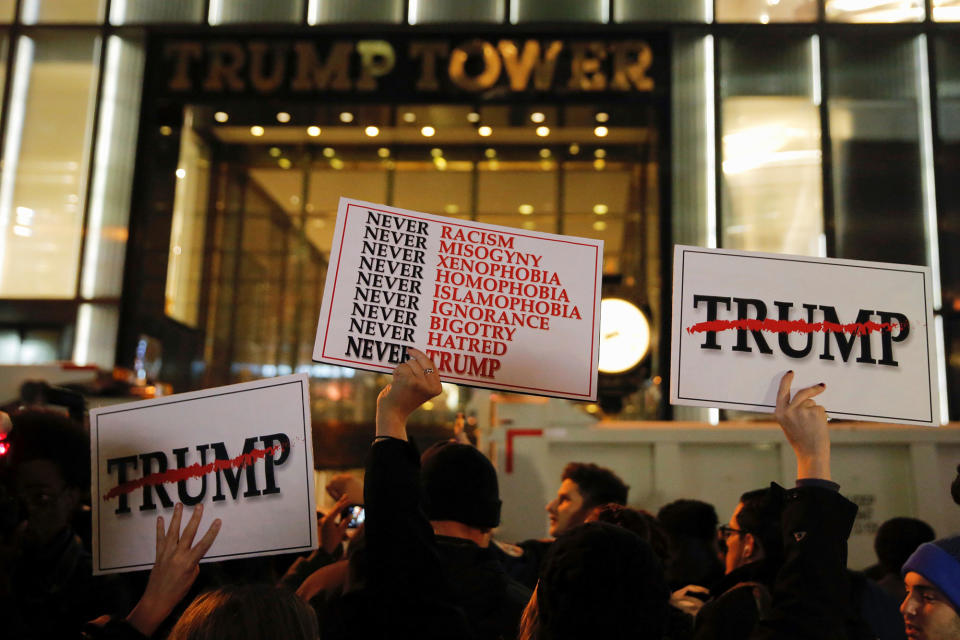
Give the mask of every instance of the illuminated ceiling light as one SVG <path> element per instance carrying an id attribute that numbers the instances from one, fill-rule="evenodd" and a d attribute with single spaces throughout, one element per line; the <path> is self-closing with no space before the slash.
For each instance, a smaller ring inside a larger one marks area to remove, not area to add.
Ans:
<path id="1" fill-rule="evenodd" d="M 331 166 L 336 170 L 340 170 L 344 167 L 344 163 L 340 158 L 334 158 L 330 160 Z"/>
<path id="2" fill-rule="evenodd" d="M 178 179 L 182 179 L 186 177 L 186 170 L 182 168 L 178 168 L 175 173 Z"/>
<path id="3" fill-rule="evenodd" d="M 374 137 L 378 136 L 380 132 L 378 127 L 371 125 L 364 129 L 365 134 L 369 137 Z"/>
<path id="4" fill-rule="evenodd" d="M 354 119 L 354 115 L 350 112 L 345 111 L 340 113 L 339 116 L 340 121 L 344 123 L 351 123 Z"/>
<path id="5" fill-rule="evenodd" d="M 250 128 L 250 132 L 252 136 L 258 137 L 263 136 L 266 130 L 261 126 L 255 125 Z"/>
<path id="6" fill-rule="evenodd" d="M 592 224 L 592 228 L 596 231 L 604 231 L 607 227 L 607 223 L 601 220 L 597 220 Z"/>
<path id="7" fill-rule="evenodd" d="M 277 112 L 276 117 L 277 121 L 284 124 L 290 122 L 292 116 L 287 112 Z"/>
<path id="8" fill-rule="evenodd" d="M 555 167 L 554 166 L 553 162 L 550 160 L 541 160 L 540 165 L 542 170 L 547 171 L 551 170 Z"/>
<path id="9" fill-rule="evenodd" d="M 491 159 L 495 158 L 497 154 L 496 150 L 493 148 L 487 148 L 484 152 L 484 154 L 486 158 Z"/>
<path id="10" fill-rule="evenodd" d="M 278 161 L 278 165 L 283 169 L 287 169 L 291 168 L 292 164 L 292 162 L 287 158 L 280 158 Z"/>
<path id="11" fill-rule="evenodd" d="M 536 135 L 540 137 L 545 137 L 549 135 L 550 131 L 549 127 L 545 126 L 540 126 L 536 128 Z"/>
<path id="12" fill-rule="evenodd" d="M 478 134 L 483 137 L 487 137 L 491 136 L 493 132 L 492 127 L 485 125 L 478 128 Z"/>
<path id="13" fill-rule="evenodd" d="M 443 152 L 441 148 L 432 148 L 430 152 L 431 156 L 435 158 L 443 155 Z"/>
<path id="14" fill-rule="evenodd" d="M 402 117 L 403 121 L 408 123 L 412 123 L 416 121 L 416 114 L 410 111 L 403 113 Z"/>
<path id="15" fill-rule="evenodd" d="M 768 24 L 770 20 L 770 18 L 768 14 L 761 14 L 760 18 L 760 22 L 763 24 Z"/>
<path id="16" fill-rule="evenodd" d="M 597 159 L 593 161 L 593 165 L 596 170 L 602 170 L 606 167 L 606 163 L 604 159 Z"/>
<path id="17" fill-rule="evenodd" d="M 572 143 L 569 147 L 568 151 L 569 151 L 570 155 L 578 155 L 580 151 L 580 146 L 576 143 Z"/>
<path id="18" fill-rule="evenodd" d="M 473 111 L 468 113 L 466 117 L 467 121 L 471 123 L 475 123 L 479 122 L 480 118 L 480 113 Z"/>
<path id="19" fill-rule="evenodd" d="M 597 126 L 594 130 L 595 136 L 600 137 L 606 137 L 609 132 L 608 128 L 605 126 Z"/>
<path id="20" fill-rule="evenodd" d="M 597 112 L 595 116 L 596 121 L 600 123 L 605 123 L 609 121 L 609 114 L 605 112 Z"/>
<path id="21" fill-rule="evenodd" d="M 431 137 L 435 135 L 436 131 L 434 127 L 428 125 L 421 128 L 420 133 L 425 137 Z"/>
<path id="22" fill-rule="evenodd" d="M 607 154 L 605 150 L 601 148 L 599 148 L 594 151 L 594 154 L 595 158 L 605 158 Z"/>
<path id="23" fill-rule="evenodd" d="M 390 149 L 386 147 L 382 147 L 378 149 L 377 153 L 378 157 L 383 158 L 388 158 L 390 155 Z"/>
<path id="24" fill-rule="evenodd" d="M 605 204 L 599 203 L 594 205 L 593 212 L 598 215 L 603 215 L 609 212 L 608 206 Z"/>
<path id="25" fill-rule="evenodd" d="M 278 147 L 271 147 L 268 152 L 270 156 L 276 158 L 281 156 L 282 152 L 280 148 Z"/>
<path id="26" fill-rule="evenodd" d="M 322 150 L 322 152 L 323 156 L 327 158 L 333 158 L 335 155 L 335 150 L 331 147 L 327 147 Z"/>
<path id="27" fill-rule="evenodd" d="M 545 114 L 541 112 L 537 111 L 530 114 L 530 118 L 532 122 L 537 124 L 545 122 Z"/>
<path id="28" fill-rule="evenodd" d="M 767 0 L 767 4 L 771 6 L 775 6 L 779 4 L 780 0 Z"/>
<path id="29" fill-rule="evenodd" d="M 166 136 L 170 136 L 172 133 L 172 129 L 170 126 L 164 125 L 162 126 L 161 126 L 159 130 L 161 135 Z"/>
<path id="30" fill-rule="evenodd" d="M 444 212 L 451 215 L 459 213 L 459 209 L 458 205 L 454 204 L 447 204 L 444 208 Z"/>
<path id="31" fill-rule="evenodd" d="M 447 160 L 441 156 L 434 159 L 434 163 L 437 169 L 443 171 L 447 169 Z"/>
<path id="32" fill-rule="evenodd" d="M 534 207 L 529 204 L 521 204 L 518 208 L 518 212 L 523 215 L 531 215 L 534 211 Z"/>
<path id="33" fill-rule="evenodd" d="M 601 301 L 601 312 L 600 333 L 601 339 L 598 369 L 605 373 L 618 373 L 626 371 L 637 365 L 647 353 L 650 343 L 650 330 L 648 321 L 640 309 L 628 301 L 615 298 L 606 298 Z"/>
<path id="34" fill-rule="evenodd" d="M 552 154 L 551 155 L 551 150 L 548 148 L 542 148 L 539 152 L 539 156 L 544 159 L 550 158 Z"/>
<path id="35" fill-rule="evenodd" d="M 215 121 L 219 123 L 225 123 L 229 120 L 229 116 L 226 112 L 222 111 L 217 111 L 214 115 Z"/>
<path id="36" fill-rule="evenodd" d="M 488 165 L 490 169 L 495 171 L 499 169 L 499 161 L 496 159 L 492 159 L 488 164 Z"/>
<path id="37" fill-rule="evenodd" d="M 320 135 L 322 130 L 319 126 L 309 126 L 306 130 L 308 135 L 312 137 L 316 137 Z"/>

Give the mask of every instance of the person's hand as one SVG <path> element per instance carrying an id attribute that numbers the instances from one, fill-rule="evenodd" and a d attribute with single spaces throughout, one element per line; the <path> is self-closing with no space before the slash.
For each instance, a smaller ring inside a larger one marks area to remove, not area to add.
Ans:
<path id="1" fill-rule="evenodd" d="M 350 517 L 343 517 L 338 522 L 337 518 L 350 503 L 350 496 L 344 494 L 338 500 L 332 509 L 325 515 L 321 519 L 319 524 L 320 546 L 327 554 L 333 554 L 343 540 L 350 521 Z"/>
<path id="2" fill-rule="evenodd" d="M 393 381 L 382 390 L 377 400 L 377 435 L 394 437 L 406 440 L 405 422 L 409 415 L 423 403 L 441 393 L 442 389 L 440 378 L 434 364 L 425 353 L 408 346 L 409 360 L 397 366 L 393 373 Z"/>
<path id="3" fill-rule="evenodd" d="M 791 399 L 791 385 L 794 375 L 790 370 L 781 379 L 778 392 L 775 416 L 796 455 L 798 463 L 798 478 L 811 478 L 830 479 L 830 444 L 826 410 L 812 399 L 826 389 L 824 383 L 801 389 Z"/>
<path id="4" fill-rule="evenodd" d="M 214 520 L 207 532 L 195 546 L 191 547 L 202 517 L 203 505 L 197 505 L 181 536 L 180 529 L 183 505 L 177 503 L 169 528 L 165 533 L 163 517 L 158 517 L 156 527 L 156 560 L 150 574 L 144 594 L 127 618 L 128 623 L 144 635 L 151 636 L 189 590 L 198 575 L 198 563 L 210 548 L 221 528 L 221 519 Z"/>
<path id="5" fill-rule="evenodd" d="M 363 504 L 364 500 L 363 491 L 363 482 L 353 474 L 345 473 L 334 475 L 327 484 L 325 488 L 327 492 L 334 500 L 338 500 L 344 495 L 348 496 L 348 504 Z"/>
<path id="6" fill-rule="evenodd" d="M 670 597 L 670 604 L 674 607 L 690 615 L 695 617 L 703 606 L 709 597 L 709 589 L 696 585 L 689 585 L 673 592 Z M 691 594 L 701 594 L 700 598 Z"/>

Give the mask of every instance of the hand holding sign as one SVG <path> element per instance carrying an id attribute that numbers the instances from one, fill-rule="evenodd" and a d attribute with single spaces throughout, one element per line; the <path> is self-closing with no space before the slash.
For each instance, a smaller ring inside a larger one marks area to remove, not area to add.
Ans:
<path id="1" fill-rule="evenodd" d="M 181 535 L 180 529 L 183 505 L 177 504 L 169 528 L 165 533 L 163 517 L 157 517 L 156 561 L 150 574 L 145 592 L 126 620 L 145 636 L 151 636 L 191 587 L 199 572 L 199 561 L 211 547 L 220 530 L 221 520 L 214 520 L 206 533 L 195 546 L 191 546 L 198 529 L 203 512 L 203 505 L 197 505 Z"/>
<path id="2" fill-rule="evenodd" d="M 405 424 L 408 416 L 423 403 L 440 394 L 442 390 L 440 378 L 431 359 L 425 353 L 408 346 L 409 360 L 397 366 L 394 370 L 393 381 L 382 390 L 377 401 L 377 436 L 388 436 L 406 440 Z"/>
<path id="3" fill-rule="evenodd" d="M 791 398 L 791 385 L 794 375 L 794 371 L 788 371 L 781 379 L 778 391 L 775 416 L 796 455 L 798 463 L 797 478 L 809 478 L 830 479 L 830 445 L 826 410 L 812 399 L 825 390 L 826 385 L 822 383 L 802 389 Z"/>

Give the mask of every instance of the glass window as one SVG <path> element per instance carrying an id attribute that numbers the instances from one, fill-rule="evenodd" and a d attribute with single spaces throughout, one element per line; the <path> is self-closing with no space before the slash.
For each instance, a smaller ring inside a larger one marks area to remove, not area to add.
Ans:
<path id="1" fill-rule="evenodd" d="M 955 22 L 960 21 L 960 0 L 933 0 L 932 7 L 932 18 L 934 21 L 947 22 Z"/>
<path id="2" fill-rule="evenodd" d="M 922 21 L 925 15 L 924 0 L 826 0 L 825 9 L 825 16 L 828 21 L 858 23 L 884 23 L 917 22 Z"/>
<path id="3" fill-rule="evenodd" d="M 116 305 L 84 303 L 79 306 L 76 327 L 76 335 L 74 344 L 73 361 L 81 365 L 94 364 L 104 369 L 112 369 L 116 362 L 116 346 L 118 337 L 119 321 L 119 310 Z"/>
<path id="4" fill-rule="evenodd" d="M 6 124 L 7 129 L 0 184 L 0 297 L 71 298 L 75 297 L 82 230 L 87 160 L 89 154 L 93 99 L 96 92 L 98 39 L 95 33 L 84 31 L 37 31 L 31 37 L 21 36 L 18 42 Z"/>
<path id="5" fill-rule="evenodd" d="M 198 23 L 204 20 L 205 1 L 201 0 L 112 0 L 110 8 L 110 22 L 115 25 L 137 23 Z"/>
<path id="6" fill-rule="evenodd" d="M 402 23 L 404 19 L 405 0 L 364 0 L 360 2 L 353 0 L 310 0 L 308 11 L 308 22 L 312 25 L 342 22 L 375 22 Z"/>
<path id="7" fill-rule="evenodd" d="M 708 12 L 709 8 L 707 3 L 702 0 L 672 0 L 668 3 L 661 0 L 614 0 L 614 18 L 615 22 L 654 21 L 678 21 L 707 22 L 709 18 Z"/>
<path id="8" fill-rule="evenodd" d="M 410 3 L 410 13 L 409 20 L 410 24 L 462 22 L 504 22 L 504 2 L 500 0 L 473 0 L 467 4 L 459 0 L 432 0 L 428 2 L 422 2 Z"/>
<path id="9" fill-rule="evenodd" d="M 954 179 L 960 170 L 960 42 L 953 36 L 939 36 L 934 39 L 936 59 L 937 110 L 940 142 L 937 167 L 940 180 L 937 185 L 937 195 L 939 207 L 940 233 L 939 241 L 941 249 L 943 307 L 960 313 L 960 261 L 956 257 L 955 247 L 960 247 L 960 182 Z M 960 361 L 956 368 L 960 371 Z"/>
<path id="10" fill-rule="evenodd" d="M 726 248 L 810 255 L 821 254 L 823 228 L 820 123 L 817 92 L 814 79 L 818 77 L 817 41 L 812 38 L 762 37 L 727 39 L 721 40 L 722 156 L 722 246 Z"/>
<path id="11" fill-rule="evenodd" d="M 231 23 L 257 23 L 261 22 L 298 23 L 303 19 L 304 0 L 209 0 L 209 24 L 216 25 Z"/>
<path id="12" fill-rule="evenodd" d="M 105 1 L 101 0 L 23 0 L 21 7 L 21 21 L 26 24 L 47 23 L 100 23 L 102 19 Z"/>
<path id="13" fill-rule="evenodd" d="M 529 22 L 581 22 L 604 23 L 608 22 L 608 0 L 512 0 L 510 4 L 510 21 L 515 24 Z"/>
<path id="14" fill-rule="evenodd" d="M 913 38 L 874 36 L 869 47 L 864 47 L 861 39 L 830 38 L 827 42 L 829 112 L 832 155 L 836 256 L 840 257 L 912 264 L 927 264 L 921 171 L 920 116 L 918 105 L 918 41 Z"/>
<path id="15" fill-rule="evenodd" d="M 816 0 L 780 0 L 776 2 L 769 0 L 716 0 L 716 22 L 743 22 L 748 23 L 757 22 L 765 24 L 771 22 L 809 22 L 817 20 L 818 14 L 818 4 Z"/>
<path id="16" fill-rule="evenodd" d="M 434 169 L 399 168 L 395 174 L 394 183 L 393 206 L 439 215 L 449 215 L 458 217 L 467 216 L 472 213 L 471 195 L 473 176 L 469 171 L 442 171 Z"/>

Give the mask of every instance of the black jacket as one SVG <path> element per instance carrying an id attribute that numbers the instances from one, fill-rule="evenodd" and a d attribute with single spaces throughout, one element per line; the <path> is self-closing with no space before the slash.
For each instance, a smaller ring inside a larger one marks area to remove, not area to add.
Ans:
<path id="1" fill-rule="evenodd" d="M 723 577 L 713 590 L 717 597 L 704 604 L 696 618 L 694 640 L 743 640 L 748 637 L 760 617 L 768 613 L 771 603 L 771 593 L 778 567 L 773 563 L 763 560 L 741 566 Z"/>

